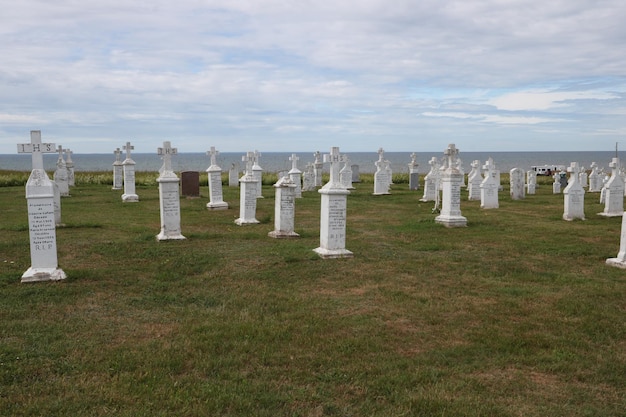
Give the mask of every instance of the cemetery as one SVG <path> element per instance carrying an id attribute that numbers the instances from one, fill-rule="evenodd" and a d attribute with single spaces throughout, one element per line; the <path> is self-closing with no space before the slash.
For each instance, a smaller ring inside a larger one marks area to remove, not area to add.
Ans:
<path id="1" fill-rule="evenodd" d="M 524 172 L 512 184 L 508 170 L 501 174 L 499 199 L 493 162 L 479 161 L 471 165 L 487 175 L 486 184 L 473 183 L 484 195 L 468 199 L 469 189 L 459 186 L 458 172 L 451 160 L 459 150 L 452 146 L 445 151 L 449 159 L 441 173 L 442 213 L 433 213 L 436 160 L 421 169 L 420 184 L 409 188 L 410 172 L 393 172 L 387 195 L 373 195 L 375 174 L 361 173 L 349 192 L 339 178 L 348 158 L 334 149 L 298 155 L 303 179 L 310 171 L 312 184 L 297 199 L 292 178 L 263 170 L 258 181 L 252 168 L 264 162 L 257 152 L 243 152 L 239 187 L 229 185 L 229 167 L 222 167 L 220 200 L 214 170 L 200 172 L 200 198 L 179 197 L 178 208 L 164 193 L 175 199 L 178 176 L 165 159 L 163 172 L 134 172 L 129 161 L 123 168 L 133 183 L 122 191 L 112 172 L 76 172 L 70 198 L 61 199 L 64 226 L 52 227 L 52 193 L 48 181 L 42 194 L 25 188 L 29 173 L 0 171 L 0 177 L 17 177 L 0 186 L 0 285 L 2 289 L 0 369 L 3 390 L 0 407 L 8 415 L 115 415 L 324 416 L 452 415 L 457 416 L 623 416 L 626 375 L 624 301 L 626 297 L 626 233 L 620 216 L 607 216 L 598 194 L 584 200 L 578 181 L 553 194 L 554 177 L 537 176 L 534 194 L 512 199 L 511 183 L 520 196 Z M 45 231 L 57 250 L 34 259 L 45 260 L 52 282 L 19 283 L 26 270 L 36 267 L 32 259 L 31 204 L 46 198 Z M 166 225 L 179 238 L 159 242 L 154 235 Z M 169 143 L 165 143 L 154 155 L 177 156 Z M 130 142 L 116 151 L 117 162 L 123 151 L 132 163 Z M 206 210 L 209 201 L 228 203 L 219 210 Z M 177 212 L 174 223 L 164 223 L 163 212 Z M 45 152 L 58 152 L 44 137 Z M 424 181 L 430 168 L 432 173 L 428 190 Z M 23 152 L 31 152 L 32 144 L 23 144 Z M 567 175 L 580 171 L 573 164 Z"/>

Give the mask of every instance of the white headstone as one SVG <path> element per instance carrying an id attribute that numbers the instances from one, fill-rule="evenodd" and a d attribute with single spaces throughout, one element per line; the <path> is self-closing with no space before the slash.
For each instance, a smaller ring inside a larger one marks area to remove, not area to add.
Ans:
<path id="1" fill-rule="evenodd" d="M 122 202 L 138 202 L 139 198 L 135 191 L 135 163 L 131 157 L 131 152 L 134 148 L 129 141 L 123 148 L 126 152 L 126 158 L 121 165 L 123 165 L 124 193 L 122 196 Z"/>
<path id="2" fill-rule="evenodd" d="M 53 176 L 53 181 L 58 185 L 59 191 L 61 197 L 70 197 L 67 166 L 63 157 L 65 151 L 60 144 L 57 149 L 59 155 L 57 160 L 56 169 Z"/>
<path id="3" fill-rule="evenodd" d="M 410 156 L 412 161 L 408 164 L 409 176 L 409 190 L 419 190 L 420 187 L 419 182 L 419 173 L 418 168 L 419 164 L 417 164 L 416 160 L 417 156 L 414 151 Z"/>
<path id="4" fill-rule="evenodd" d="M 481 199 L 480 194 L 480 185 L 483 180 L 481 173 L 480 167 L 481 165 L 479 160 L 474 160 L 471 164 L 471 170 L 468 176 L 468 200 L 474 200 L 478 201 Z"/>
<path id="5" fill-rule="evenodd" d="M 252 171 L 254 176 L 257 180 L 256 190 L 257 194 L 257 198 L 264 198 L 262 195 L 262 174 L 263 170 L 259 164 L 259 161 L 261 154 L 258 150 L 254 150 L 253 157 L 254 158 L 253 162 Z"/>
<path id="6" fill-rule="evenodd" d="M 620 246 L 618 254 L 616 258 L 610 258 L 606 259 L 606 263 L 609 265 L 621 268 L 626 270 L 626 213 L 623 213 L 622 217 L 621 228 L 620 242 Z"/>
<path id="7" fill-rule="evenodd" d="M 71 188 L 75 186 L 75 168 L 74 163 L 71 157 L 73 153 L 70 149 L 65 149 L 65 154 L 66 158 L 65 162 L 68 173 L 68 184 Z"/>
<path id="8" fill-rule="evenodd" d="M 612 170 L 611 176 L 605 186 L 606 191 L 605 198 L 605 207 L 603 212 L 598 214 L 607 217 L 613 217 L 622 216 L 624 209 L 624 182 L 619 172 L 620 170 L 620 162 L 619 158 L 613 158 L 611 163 L 609 165 Z"/>
<path id="9" fill-rule="evenodd" d="M 43 167 L 43 153 L 55 153 L 55 143 L 41 143 L 41 131 L 31 131 L 31 143 L 17 145 L 18 153 L 32 153 L 32 170 L 26 186 L 26 197 L 27 201 L 30 245 L 31 267 L 21 276 L 21 282 L 54 281 L 66 278 L 65 273 L 58 266 L 55 220 L 54 185 L 48 177 Z"/>
<path id="10" fill-rule="evenodd" d="M 347 196 L 350 192 L 341 183 L 339 176 L 342 162 L 345 162 L 345 157 L 339 154 L 339 147 L 333 147 L 330 154 L 324 155 L 324 161 L 330 163 L 330 181 L 317 191 L 321 194 L 320 231 L 320 247 L 313 250 L 322 258 L 337 258 L 352 257 L 353 253 L 345 249 L 347 205 Z"/>
<path id="11" fill-rule="evenodd" d="M 564 197 L 564 210 L 563 219 L 569 221 L 576 219 L 585 219 L 584 212 L 584 196 L 585 192 L 579 181 L 580 168 L 577 162 L 572 162 L 570 166 L 567 170 L 570 174 L 570 181 L 563 191 Z"/>
<path id="12" fill-rule="evenodd" d="M 435 218 L 435 222 L 443 225 L 447 227 L 463 227 L 467 225 L 467 219 L 462 215 L 460 207 L 461 199 L 461 188 L 463 181 L 462 175 L 458 169 L 457 156 L 459 151 L 454 144 L 449 144 L 444 153 L 447 160 L 446 167 L 443 171 L 441 177 L 442 201 L 440 215 Z"/>
<path id="13" fill-rule="evenodd" d="M 292 154 L 289 158 L 292 164 L 292 167 L 288 174 L 291 180 L 295 186 L 295 190 L 294 192 L 295 198 L 302 198 L 302 171 L 298 170 L 297 163 L 299 158 L 296 154 Z"/>
<path id="14" fill-rule="evenodd" d="M 121 156 L 122 152 L 119 147 L 114 152 L 116 159 L 113 165 L 113 185 L 112 190 L 121 190 L 123 187 L 123 165 L 121 160 Z"/>
<path id="15" fill-rule="evenodd" d="M 429 161 L 430 168 L 429 173 L 425 176 L 424 181 L 424 192 L 423 197 L 419 200 L 423 202 L 434 201 L 438 200 L 437 194 L 439 185 L 440 167 L 439 161 L 436 157 L 432 157 Z"/>
<path id="16" fill-rule="evenodd" d="M 485 173 L 484 178 L 480 185 L 481 199 L 481 208 L 486 209 L 493 209 L 499 207 L 499 203 L 498 194 L 500 185 L 494 174 L 495 170 L 495 165 L 492 158 L 489 158 L 483 167 L 486 172 Z"/>
<path id="17" fill-rule="evenodd" d="M 581 185 L 584 189 L 584 187 L 588 187 L 588 174 L 585 168 L 586 167 L 581 167 L 581 171 L 579 175 L 580 186 Z"/>
<path id="18" fill-rule="evenodd" d="M 358 164 L 353 164 L 351 165 L 352 177 L 352 183 L 360 183 L 360 169 Z"/>
<path id="19" fill-rule="evenodd" d="M 207 169 L 210 201 L 206 206 L 209 210 L 223 210 L 229 207 L 228 203 L 223 201 L 222 178 L 222 169 L 217 165 L 216 158 L 219 153 L 213 145 L 210 150 L 206 154 L 211 156 L 211 164 Z"/>
<path id="20" fill-rule="evenodd" d="M 231 163 L 231 166 L 229 170 L 229 187 L 238 187 L 239 185 L 239 169 L 238 164 L 235 163 Z"/>
<path id="21" fill-rule="evenodd" d="M 314 170 L 314 186 L 316 187 L 320 187 L 322 186 L 323 164 L 321 157 L 321 152 L 317 151 L 313 154 L 315 159 L 314 160 L 313 164 Z"/>
<path id="22" fill-rule="evenodd" d="M 244 174 L 240 179 L 240 217 L 235 220 L 235 224 L 240 225 L 260 223 L 255 217 L 256 215 L 257 200 L 258 196 L 256 188 L 259 183 L 253 172 L 253 168 L 255 157 L 254 152 L 247 152 L 247 154 L 241 158 L 246 165 L 246 169 Z"/>
<path id="23" fill-rule="evenodd" d="M 378 152 L 379 158 L 375 163 L 377 169 L 374 175 L 374 190 L 373 195 L 383 195 L 390 194 L 389 189 L 391 181 L 389 177 L 390 171 L 388 168 L 388 165 L 384 159 L 384 152 L 383 148 L 379 148 Z"/>
<path id="24" fill-rule="evenodd" d="M 525 198 L 525 184 L 524 179 L 525 175 L 523 170 L 519 168 L 514 168 L 510 170 L 510 195 L 512 200 L 520 200 Z"/>
<path id="25" fill-rule="evenodd" d="M 527 194 L 532 195 L 536 194 L 537 176 L 537 171 L 533 170 L 530 170 L 526 172 L 527 182 L 527 189 L 526 187 Z"/>
<path id="26" fill-rule="evenodd" d="M 346 154 L 345 158 L 344 165 L 340 172 L 340 180 L 343 186 L 347 189 L 354 189 L 354 188 L 352 184 L 352 173 L 350 161 L 348 156 Z"/>
<path id="27" fill-rule="evenodd" d="M 312 191 L 316 189 L 315 182 L 315 177 L 314 164 L 309 162 L 306 166 L 306 170 L 303 175 L 303 181 L 302 190 L 303 192 Z"/>
<path id="28" fill-rule="evenodd" d="M 171 156 L 177 154 L 177 149 L 171 147 L 171 142 L 167 141 L 162 144 L 164 146 L 157 149 L 159 155 L 163 160 L 163 164 L 160 170 L 160 174 L 157 180 L 159 187 L 161 230 L 156 238 L 160 241 L 165 240 L 181 240 L 186 238 L 181 233 L 180 219 L 181 221 L 180 209 L 179 179 L 172 169 L 171 160 Z"/>
<path id="29" fill-rule="evenodd" d="M 601 178 L 598 172 L 598 167 L 596 162 L 592 162 L 591 167 L 591 172 L 588 178 L 589 182 L 589 186 L 588 191 L 591 192 L 600 192 L 602 188 L 602 183 Z"/>
<path id="30" fill-rule="evenodd" d="M 292 180 L 289 175 L 281 177 L 274 185 L 275 191 L 275 219 L 274 224 L 275 230 L 268 233 L 268 236 L 275 238 L 291 238 L 300 236 L 294 231 L 295 211 L 295 193 L 296 185 Z"/>

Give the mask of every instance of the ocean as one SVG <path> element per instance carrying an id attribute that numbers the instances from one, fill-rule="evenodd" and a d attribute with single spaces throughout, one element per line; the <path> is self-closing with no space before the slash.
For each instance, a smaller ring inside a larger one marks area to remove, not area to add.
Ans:
<path id="1" fill-rule="evenodd" d="M 616 154 L 612 151 L 592 151 L 564 152 L 553 151 L 549 152 L 460 152 L 459 157 L 462 161 L 466 173 L 470 171 L 472 160 L 480 160 L 482 165 L 489 157 L 493 158 L 497 169 L 504 173 L 514 168 L 529 170 L 531 166 L 548 165 L 560 165 L 569 166 L 571 162 L 577 162 L 588 170 L 592 162 L 608 171 L 608 165 Z M 75 171 L 106 171 L 111 170 L 116 157 L 112 154 L 72 154 Z M 203 153 L 180 153 L 172 157 L 172 166 L 175 171 L 205 171 L 210 164 L 210 157 Z M 290 153 L 262 152 L 258 162 L 265 172 L 275 172 L 291 169 Z M 11 155 L 0 155 L 0 170 L 31 171 L 31 158 L 29 154 L 17 154 Z M 375 163 L 379 155 L 374 151 L 347 153 L 351 163 L 358 165 L 360 173 L 374 173 L 376 169 Z M 134 153 L 130 156 L 136 162 L 135 171 L 158 171 L 162 164 L 162 159 L 156 154 Z M 412 152 L 385 152 L 384 159 L 390 160 L 393 173 L 407 172 Z M 240 161 L 244 153 L 220 153 L 217 158 L 217 163 L 224 171 L 228 171 L 233 164 L 238 164 L 239 170 L 246 166 Z M 444 153 L 415 152 L 417 156 L 416 161 L 419 165 L 419 173 L 427 173 L 430 167 L 427 162 L 433 157 L 442 158 Z M 306 164 L 314 161 L 314 151 L 296 153 L 299 158 L 298 167 L 301 171 L 305 170 Z M 58 154 L 44 154 L 44 168 L 48 171 L 55 171 Z M 622 159 L 621 152 L 617 155 Z"/>

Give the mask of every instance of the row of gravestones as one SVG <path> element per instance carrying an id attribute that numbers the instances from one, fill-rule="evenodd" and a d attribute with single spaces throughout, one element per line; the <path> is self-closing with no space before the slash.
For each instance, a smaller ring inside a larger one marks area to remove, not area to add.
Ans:
<path id="1" fill-rule="evenodd" d="M 54 185 L 43 168 L 43 153 L 55 152 L 55 144 L 41 143 L 41 131 L 31 131 L 31 144 L 18 144 L 18 153 L 32 153 L 32 170 L 26 186 L 28 209 L 31 266 L 22 276 L 22 282 L 60 280 L 66 277 L 65 273 L 58 267 L 55 220 Z M 321 195 L 320 246 L 313 250 L 323 258 L 353 257 L 353 253 L 345 249 L 347 196 L 350 192 L 341 181 L 341 164 L 348 165 L 346 156 L 339 154 L 339 147 L 332 147 L 330 154 L 324 155 L 324 162 L 330 163 L 330 180 L 318 191 Z M 163 148 L 158 148 L 158 154 L 164 157 L 158 180 L 159 186 L 161 221 L 161 232 L 157 236 L 157 240 L 185 239 L 180 230 L 180 215 L 179 180 L 171 166 L 171 156 L 177 153 L 176 148 L 172 148 L 170 142 L 164 142 Z M 459 169 L 458 149 L 451 143 L 444 153 L 444 164 L 438 171 L 442 197 L 440 213 L 434 220 L 448 227 L 466 226 L 467 220 L 460 212 L 460 192 L 464 176 Z M 275 230 L 268 234 L 273 237 L 298 237 L 292 228 L 295 215 L 295 182 L 286 174 L 276 183 Z M 235 222 L 240 225 L 259 222 L 255 219 L 256 205 L 261 183 L 254 173 L 254 153 L 250 152 L 243 157 L 247 169 L 240 180 L 240 216 Z M 123 164 L 124 184 L 123 201 L 138 201 L 134 188 L 134 165 L 130 153 L 133 148 L 129 142 L 125 147 L 127 157 Z M 612 265 L 626 267 L 626 223 L 623 222 L 619 256 L 606 261 Z M 211 203 L 218 203 L 214 198 L 221 200 L 221 171 L 215 163 L 216 149 L 211 147 L 212 164 L 207 171 L 219 173 L 220 179 L 214 183 L 215 193 L 211 192 Z M 493 161 L 489 160 L 486 165 L 488 171 L 481 185 L 481 205 L 488 189 L 483 183 L 494 183 Z M 577 164 L 573 163 L 570 170 L 572 180 L 566 189 L 578 183 Z M 566 208 L 574 202 L 582 202 L 578 193 L 578 200 L 566 200 Z M 623 181 L 619 190 L 623 207 L 624 185 Z M 614 160 L 612 167 L 615 173 L 620 164 Z M 610 187 L 607 199 L 614 192 Z M 496 197 L 498 184 L 494 185 Z M 379 160 L 383 160 L 381 148 Z M 297 159 L 293 158 L 294 167 Z"/>

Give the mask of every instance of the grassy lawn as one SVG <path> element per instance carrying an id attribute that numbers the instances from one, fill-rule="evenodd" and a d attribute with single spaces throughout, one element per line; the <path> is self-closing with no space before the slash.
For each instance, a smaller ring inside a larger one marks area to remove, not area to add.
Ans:
<path id="1" fill-rule="evenodd" d="M 228 211 L 207 211 L 208 189 L 204 173 L 200 199 L 181 199 L 183 241 L 156 242 L 160 230 L 157 173 L 138 175 L 139 203 L 121 203 L 121 191 L 112 191 L 106 174 L 77 174 L 77 185 L 62 202 L 64 227 L 57 228 L 59 265 L 69 277 L 61 282 L 20 284 L 20 276 L 30 265 L 26 203 L 23 185 L 0 186 L 0 416 L 487 416 L 626 416 L 626 271 L 604 265 L 619 249 L 621 219 L 597 216 L 603 209 L 597 193 L 586 194 L 586 221 L 563 221 L 563 195 L 553 195 L 548 179 L 541 179 L 535 195 L 511 202 L 507 184 L 500 194 L 500 209 L 483 210 L 462 191 L 462 210 L 469 227 L 450 229 L 434 223 L 433 204 L 419 202 L 423 191 L 409 191 L 406 183 L 394 184 L 390 196 L 373 196 L 371 174 L 348 197 L 346 249 L 355 253 L 352 259 L 321 260 L 312 250 L 319 246 L 320 194 L 310 191 L 297 201 L 295 227 L 300 239 L 276 240 L 266 236 L 273 229 L 274 191 L 268 179 L 257 208 L 258 225 L 236 226 L 233 221 L 239 216 L 239 189 L 224 186 L 224 200 L 231 204 Z"/>

